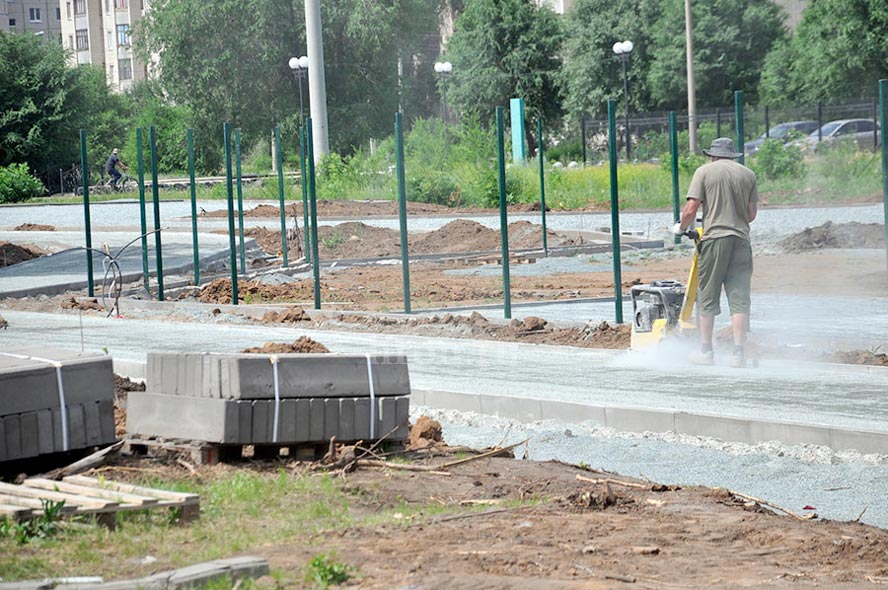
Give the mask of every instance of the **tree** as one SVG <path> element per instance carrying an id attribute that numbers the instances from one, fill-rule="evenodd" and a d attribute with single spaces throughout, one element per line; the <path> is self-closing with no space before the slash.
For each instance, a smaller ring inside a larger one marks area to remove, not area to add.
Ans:
<path id="1" fill-rule="evenodd" d="M 447 98 L 458 110 L 490 121 L 496 106 L 507 106 L 511 98 L 524 98 L 528 120 L 540 115 L 550 121 L 561 116 L 561 97 L 555 79 L 556 73 L 561 66 L 560 51 L 563 37 L 558 19 L 551 9 L 537 6 L 529 0 L 476 0 L 466 3 L 465 9 L 456 20 L 454 33 L 447 44 L 447 56 L 453 64 L 452 82 L 447 85 Z"/>
<path id="2" fill-rule="evenodd" d="M 87 128 L 91 160 L 101 158 L 106 147 L 121 136 L 126 119 L 123 99 L 109 92 L 102 69 L 90 66 L 67 67 L 64 50 L 57 44 L 44 44 L 34 35 L 7 34 L 0 32 L 0 167 L 15 163 L 26 163 L 35 172 L 52 172 L 80 161 L 78 128 Z"/>
<path id="3" fill-rule="evenodd" d="M 733 90 L 744 90 L 748 101 L 753 103 L 757 101 L 757 87 L 764 59 L 771 47 L 785 35 L 783 25 L 784 15 L 779 7 L 770 0 L 712 0 L 692 3 L 695 76 L 698 106 L 715 106 L 733 104 Z M 653 27 L 650 52 L 651 61 L 647 77 L 653 107 L 675 108 L 686 103 L 686 68 L 684 0 L 668 0 L 663 7 L 661 15 Z"/>
<path id="4" fill-rule="evenodd" d="M 245 141 L 267 134 L 276 123 L 285 123 L 293 130 L 298 119 L 298 86 L 287 64 L 290 57 L 305 54 L 304 3 L 294 0 L 157 0 L 146 15 L 135 37 L 141 55 L 146 59 L 154 52 L 162 55 L 159 80 L 174 104 L 189 107 L 194 117 L 195 134 L 221 146 L 221 123 L 227 120 L 244 131 Z M 331 148 L 346 152 L 373 136 L 390 135 L 398 105 L 398 56 L 409 67 L 419 60 L 428 59 L 427 36 L 435 32 L 434 0 L 323 0 L 322 7 L 328 113 Z M 410 105 L 418 115 L 425 114 L 422 105 Z M 402 85 L 412 98 L 414 86 L 409 83 Z M 430 85 L 431 72 L 424 75 Z M 209 161 L 211 152 L 203 155 Z"/>
<path id="5" fill-rule="evenodd" d="M 651 101 L 646 82 L 647 67 L 651 59 L 651 29 L 655 20 L 659 17 L 658 2 L 647 0 L 577 0 L 572 11 L 566 15 L 565 64 L 558 78 L 565 96 L 565 107 L 576 120 L 586 114 L 605 113 L 608 99 L 621 99 L 623 94 L 621 64 L 612 51 L 613 43 L 630 39 L 635 44 L 628 63 L 629 97 L 632 110 L 647 108 Z"/>
<path id="6" fill-rule="evenodd" d="M 883 0 L 812 0 L 803 14 L 802 20 L 791 38 L 777 45 L 765 61 L 760 90 L 763 101 L 774 105 L 803 102 L 813 103 L 819 100 L 837 100 L 870 96 L 874 93 L 879 79 L 888 77 L 888 36 L 884 35 L 888 27 L 888 4 Z"/>

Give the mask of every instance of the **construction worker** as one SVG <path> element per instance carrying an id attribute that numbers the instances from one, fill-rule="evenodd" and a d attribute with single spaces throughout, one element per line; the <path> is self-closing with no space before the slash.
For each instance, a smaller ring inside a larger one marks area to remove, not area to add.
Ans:
<path id="1" fill-rule="evenodd" d="M 694 173 L 680 220 L 672 230 L 678 236 L 692 226 L 701 205 L 703 231 L 699 253 L 699 284 L 697 300 L 700 319 L 701 350 L 690 355 L 691 362 L 703 365 L 714 365 L 713 346 L 714 317 L 721 313 L 720 300 L 723 286 L 727 297 L 731 315 L 734 347 L 731 362 L 732 367 L 745 367 L 746 360 L 744 348 L 749 324 L 751 276 L 753 267 L 749 225 L 756 218 L 758 195 L 755 173 L 734 160 L 742 155 L 734 150 L 733 140 L 727 138 L 718 138 L 713 141 L 709 150 L 702 150 L 711 160 Z"/>

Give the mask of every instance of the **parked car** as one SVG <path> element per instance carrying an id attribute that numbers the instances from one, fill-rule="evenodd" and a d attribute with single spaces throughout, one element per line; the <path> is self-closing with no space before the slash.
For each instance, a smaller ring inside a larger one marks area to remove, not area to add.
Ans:
<path id="1" fill-rule="evenodd" d="M 762 144 L 768 139 L 772 139 L 779 140 L 785 143 L 793 138 L 793 132 L 806 136 L 817 129 L 818 125 L 817 121 L 809 120 L 803 121 L 795 121 L 778 124 L 770 129 L 768 134 L 764 134 L 759 137 L 744 144 L 744 149 L 747 155 L 754 155 L 759 149 Z"/>
<path id="2" fill-rule="evenodd" d="M 841 140 L 848 139 L 854 139 L 859 149 L 872 149 L 880 145 L 879 125 L 872 120 L 866 119 L 845 119 L 827 122 L 818 130 L 813 131 L 805 139 L 800 141 L 798 145 L 814 150 L 824 146 L 832 145 Z"/>

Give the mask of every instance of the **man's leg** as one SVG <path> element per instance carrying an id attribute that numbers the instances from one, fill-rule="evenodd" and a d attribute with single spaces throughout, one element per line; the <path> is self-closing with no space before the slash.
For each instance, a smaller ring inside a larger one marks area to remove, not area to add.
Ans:
<path id="1" fill-rule="evenodd" d="M 712 350 L 712 346 L 715 318 L 715 316 L 711 315 L 705 315 L 701 313 L 699 318 L 701 343 L 703 350 Z"/>
<path id="2" fill-rule="evenodd" d="M 697 303 L 699 314 L 699 324 L 701 348 L 699 353 L 692 354 L 690 360 L 697 364 L 713 364 L 713 336 L 715 317 L 721 313 L 720 304 L 721 291 L 728 262 L 722 252 L 724 246 L 722 238 L 701 242 L 698 260 L 699 280 Z"/>
<path id="3" fill-rule="evenodd" d="M 731 316 L 732 322 L 733 339 L 735 347 L 742 347 L 745 345 L 747 336 L 747 329 L 749 321 L 749 314 L 742 314 L 738 313 Z"/>
<path id="4" fill-rule="evenodd" d="M 734 353 L 731 364 L 736 367 L 742 367 L 746 366 L 745 355 L 745 347 L 749 323 L 751 280 L 751 276 L 753 268 L 751 247 L 748 241 L 737 238 L 731 238 L 734 244 L 729 271 L 725 279 L 725 287 L 732 318 L 732 327 L 734 346 Z"/>
<path id="5" fill-rule="evenodd" d="M 120 173 L 116 168 L 111 168 L 110 173 L 112 177 L 110 184 L 112 188 L 116 188 L 116 184 L 119 179 L 121 178 L 121 174 Z"/>

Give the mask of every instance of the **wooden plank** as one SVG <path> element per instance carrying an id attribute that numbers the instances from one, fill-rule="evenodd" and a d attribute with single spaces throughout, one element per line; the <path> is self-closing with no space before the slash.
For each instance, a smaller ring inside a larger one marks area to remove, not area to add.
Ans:
<path id="1" fill-rule="evenodd" d="M 107 489 L 134 494 L 149 495 L 159 499 L 179 501 L 185 503 L 195 503 L 199 502 L 200 496 L 195 494 L 156 489 L 108 480 L 101 481 L 97 479 L 85 476 L 76 475 L 63 478 L 63 481 L 86 486 L 103 487 Z"/>
<path id="2" fill-rule="evenodd" d="M 4 492 L 9 495 L 51 500 L 54 501 L 63 501 L 68 505 L 76 506 L 85 508 L 104 509 L 113 509 L 119 505 L 115 502 L 108 501 L 95 498 L 89 498 L 72 494 L 39 489 L 16 485 L 0 482 L 0 493 Z"/>
<path id="3" fill-rule="evenodd" d="M 23 506 L 0 503 L 0 516 L 3 516 L 11 518 L 15 520 L 19 520 L 31 517 L 33 513 L 31 509 Z"/>
<path id="4" fill-rule="evenodd" d="M 80 485 L 64 481 L 60 481 L 38 478 L 32 478 L 24 480 L 23 485 L 30 487 L 75 494 L 82 496 L 109 500 L 123 504 L 145 505 L 158 503 L 158 498 L 145 495 L 139 495 L 96 487 Z"/>
<path id="5" fill-rule="evenodd" d="M 0 503 L 33 509 L 42 512 L 43 504 L 39 499 L 35 498 L 16 496 L 5 494 L 0 494 Z M 78 507 L 65 504 L 61 509 L 61 512 L 66 514 L 75 512 Z"/>

